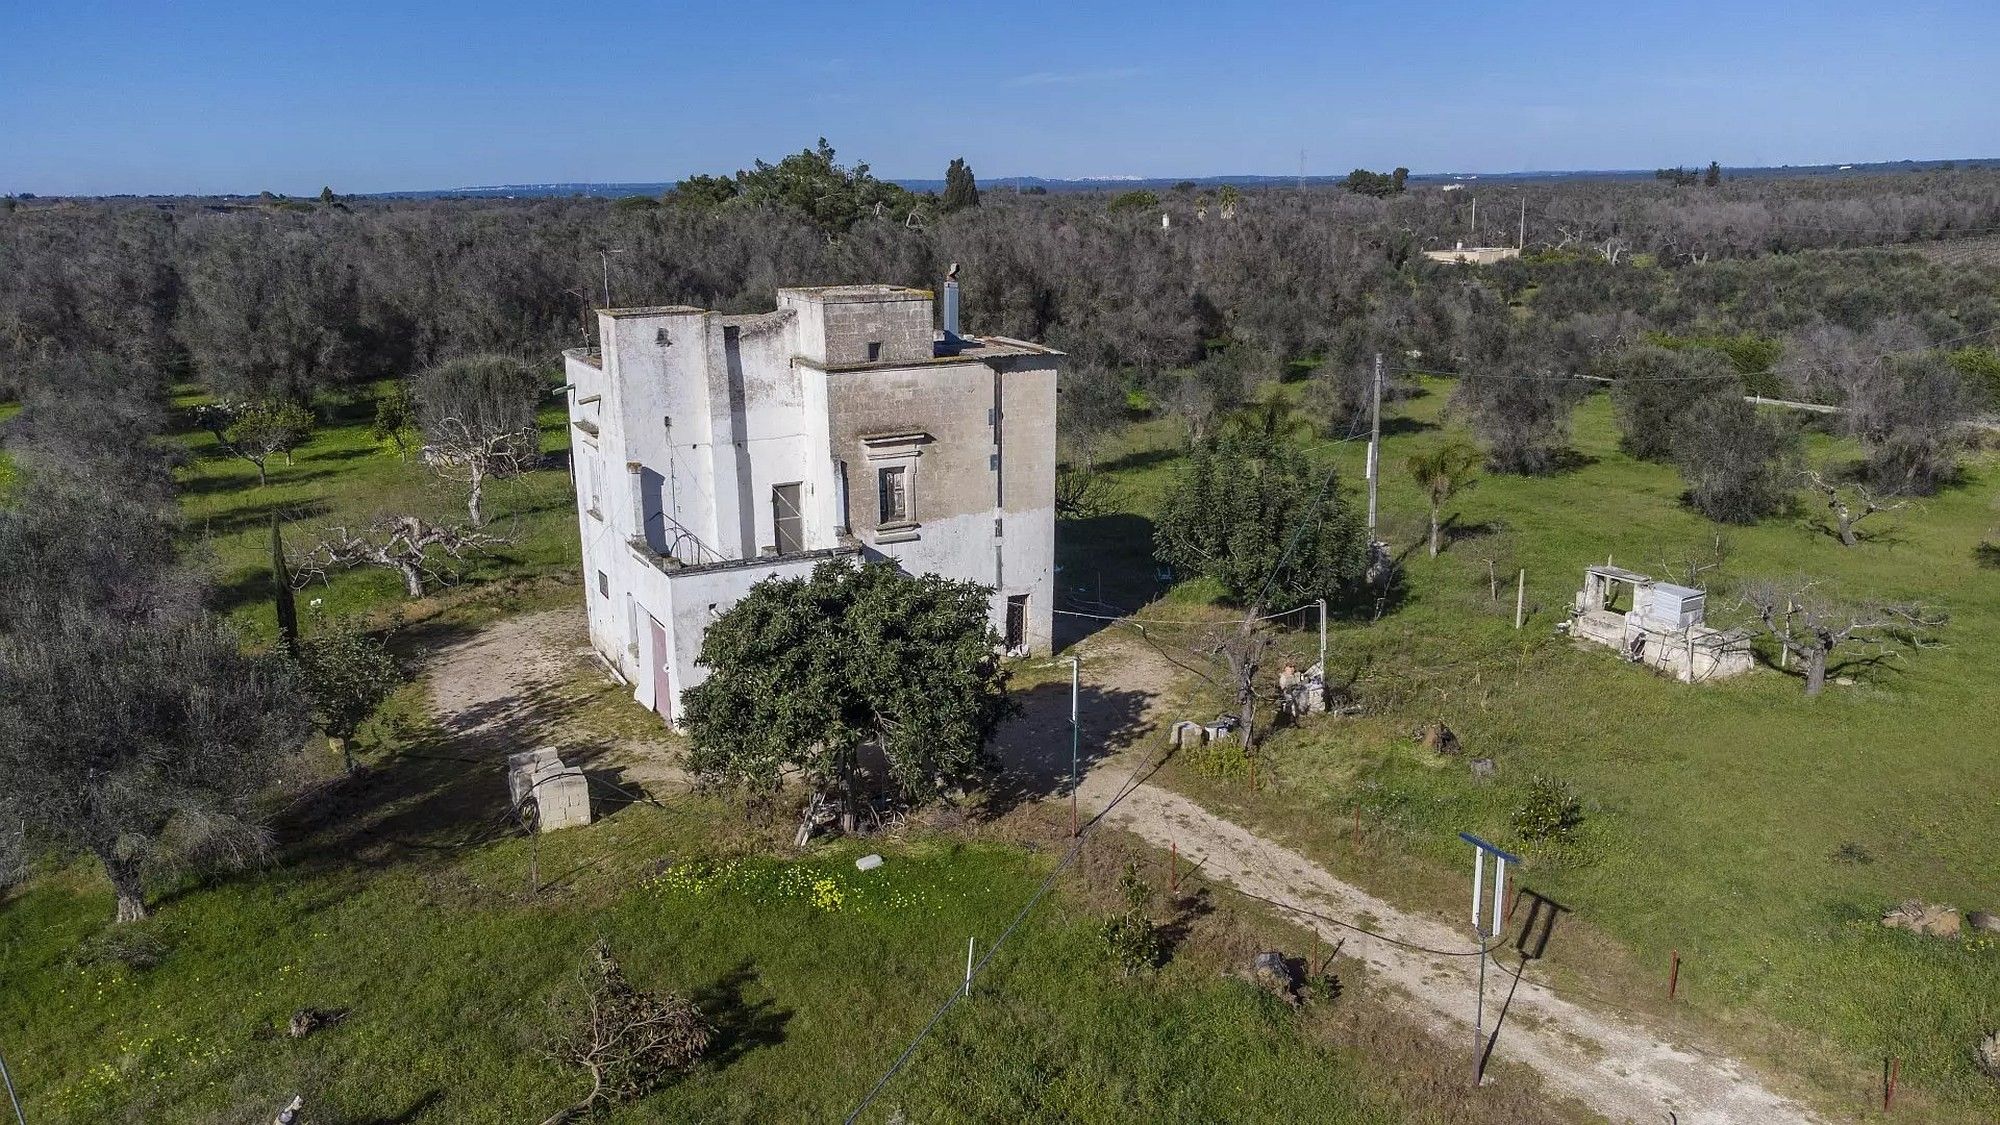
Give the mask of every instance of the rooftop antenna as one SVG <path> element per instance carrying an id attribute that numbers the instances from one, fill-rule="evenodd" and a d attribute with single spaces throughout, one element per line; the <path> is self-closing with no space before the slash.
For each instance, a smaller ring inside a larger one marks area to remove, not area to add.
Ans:
<path id="1" fill-rule="evenodd" d="M 1474 246 L 1478 246 L 1478 240 L 1476 228 L 1476 197 L 1471 200 L 1471 211 L 1468 232 Z"/>
<path id="2" fill-rule="evenodd" d="M 1521 200 L 1519 227 L 1519 233 L 1517 239 L 1517 249 L 1525 251 L 1525 213 L 1526 199 L 1524 194 Z"/>

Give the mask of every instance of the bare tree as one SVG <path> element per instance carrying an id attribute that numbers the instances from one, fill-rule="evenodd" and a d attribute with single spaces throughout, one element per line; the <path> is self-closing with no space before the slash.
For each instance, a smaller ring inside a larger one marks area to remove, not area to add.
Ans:
<path id="1" fill-rule="evenodd" d="M 452 564 L 507 539 L 455 525 L 434 523 L 418 515 L 383 516 L 357 530 L 341 524 L 325 529 L 318 542 L 294 567 L 294 587 L 302 588 L 316 579 L 324 582 L 330 570 L 372 565 L 396 570 L 402 578 L 408 598 L 422 597 L 426 584 L 449 584 L 457 578 Z"/>
<path id="2" fill-rule="evenodd" d="M 715 1032 L 699 1008 L 690 1000 L 675 993 L 651 994 L 632 985 L 605 943 L 599 940 L 588 955 L 580 994 L 557 999 L 557 1017 L 566 1026 L 566 1034 L 547 1051 L 555 1060 L 581 1068 L 591 1078 L 591 1088 L 583 1098 L 547 1118 L 542 1125 L 554 1125 L 592 1115 L 645 1096 L 694 1066 L 706 1051 Z"/>
<path id="3" fill-rule="evenodd" d="M 416 376 L 413 391 L 417 407 L 417 423 L 423 439 L 421 460 L 442 478 L 468 485 L 467 510 L 472 527 L 484 526 L 483 500 L 485 483 L 492 477 L 512 475 L 532 467 L 540 458 L 540 434 L 535 414 L 547 384 L 528 365 L 503 356 L 475 356 L 445 362 Z"/>
<path id="4" fill-rule="evenodd" d="M 1801 474 L 1805 483 L 1825 497 L 1832 522 L 1820 524 L 1846 547 L 1857 546 L 1861 538 L 1859 526 L 1866 519 L 1880 513 L 1902 510 L 1908 506 L 1908 501 L 1885 502 L 1873 494 L 1866 485 L 1859 483 L 1844 484 L 1830 480 L 1820 471 L 1808 469 Z"/>
<path id="5" fill-rule="evenodd" d="M 1214 646 L 1213 653 L 1224 661 L 1229 671 L 1229 686 L 1236 698 L 1240 745 L 1246 758 L 1255 748 L 1254 729 L 1256 702 L 1256 678 L 1269 653 L 1271 642 L 1268 632 L 1257 619 L 1262 613 L 1262 605 L 1252 605 L 1238 628 Z"/>
<path id="6" fill-rule="evenodd" d="M 1809 698 L 1823 692 L 1829 671 L 1854 666 L 1898 661 L 1904 651 L 1932 644 L 1936 630 L 1947 621 L 1943 613 L 1917 604 L 1844 603 L 1824 595 L 1817 581 L 1801 579 L 1789 583 L 1765 581 L 1748 584 L 1742 593 L 1743 602 L 1759 617 L 1767 631 L 1787 653 L 1804 663 L 1805 693 Z"/>

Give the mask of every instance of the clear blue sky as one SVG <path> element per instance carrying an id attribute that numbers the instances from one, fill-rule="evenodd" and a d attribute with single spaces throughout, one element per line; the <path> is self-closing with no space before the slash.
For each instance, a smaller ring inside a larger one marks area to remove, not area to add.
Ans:
<path id="1" fill-rule="evenodd" d="M 341 0 L 307 5 L 9 0 L 0 3 L 0 191 L 45 193 L 370 191 L 553 181 L 654 181 L 735 168 L 829 138 L 845 159 L 867 160 L 881 176 L 935 177 L 959 154 L 983 177 L 1277 173 L 1338 173 L 1357 166 L 1427 171 L 1735 165 L 2000 156 L 2000 0 L 1921 2 L 1353 0 L 1343 3 L 1120 2 L 1018 3 L 715 0 L 701 4 Z"/>

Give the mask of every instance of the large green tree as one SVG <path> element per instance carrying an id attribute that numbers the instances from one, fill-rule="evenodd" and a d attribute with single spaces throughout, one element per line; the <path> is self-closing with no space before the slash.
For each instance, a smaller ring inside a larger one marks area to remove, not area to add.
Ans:
<path id="1" fill-rule="evenodd" d="M 1323 597 L 1336 604 L 1349 604 L 1367 588 L 1368 553 L 1363 521 L 1339 490 L 1336 474 L 1315 468 L 1295 445 L 1262 437 L 1231 435 L 1192 450 L 1187 465 L 1168 492 L 1155 529 L 1156 555 L 1182 575 L 1212 577 L 1238 602 L 1259 606 L 1296 605 Z"/>
<path id="2" fill-rule="evenodd" d="M 963 158 L 954 158 L 947 170 L 946 183 L 941 200 L 941 204 L 946 213 L 979 206 L 979 192 L 974 174 Z"/>
<path id="3" fill-rule="evenodd" d="M 700 658 L 710 677 L 683 694 L 683 716 L 694 743 L 687 765 L 701 779 L 770 790 L 790 771 L 801 773 L 817 799 L 840 809 L 843 828 L 852 830 L 860 798 L 861 748 L 874 742 L 886 759 L 888 787 L 905 802 L 928 801 L 975 778 L 989 734 L 1011 708 L 988 616 L 990 588 L 929 575 L 911 576 L 886 563 L 861 565 L 830 559 L 806 577 L 766 579 L 708 626 Z"/>

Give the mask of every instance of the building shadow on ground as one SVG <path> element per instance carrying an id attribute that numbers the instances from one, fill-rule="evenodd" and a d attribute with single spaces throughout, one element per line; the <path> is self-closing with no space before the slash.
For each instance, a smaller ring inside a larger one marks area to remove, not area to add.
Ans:
<path id="1" fill-rule="evenodd" d="M 1071 691 L 1068 682 L 1051 682 L 1016 695 L 1023 709 L 997 732 L 992 746 L 996 767 L 989 794 L 995 813 L 1002 813 L 1021 804 L 1069 793 L 1072 762 Z M 1079 779 L 1098 761 L 1117 752 L 1146 733 L 1145 713 L 1153 697 L 1141 692 L 1105 688 L 1084 684 L 1077 696 L 1076 772 Z"/>

